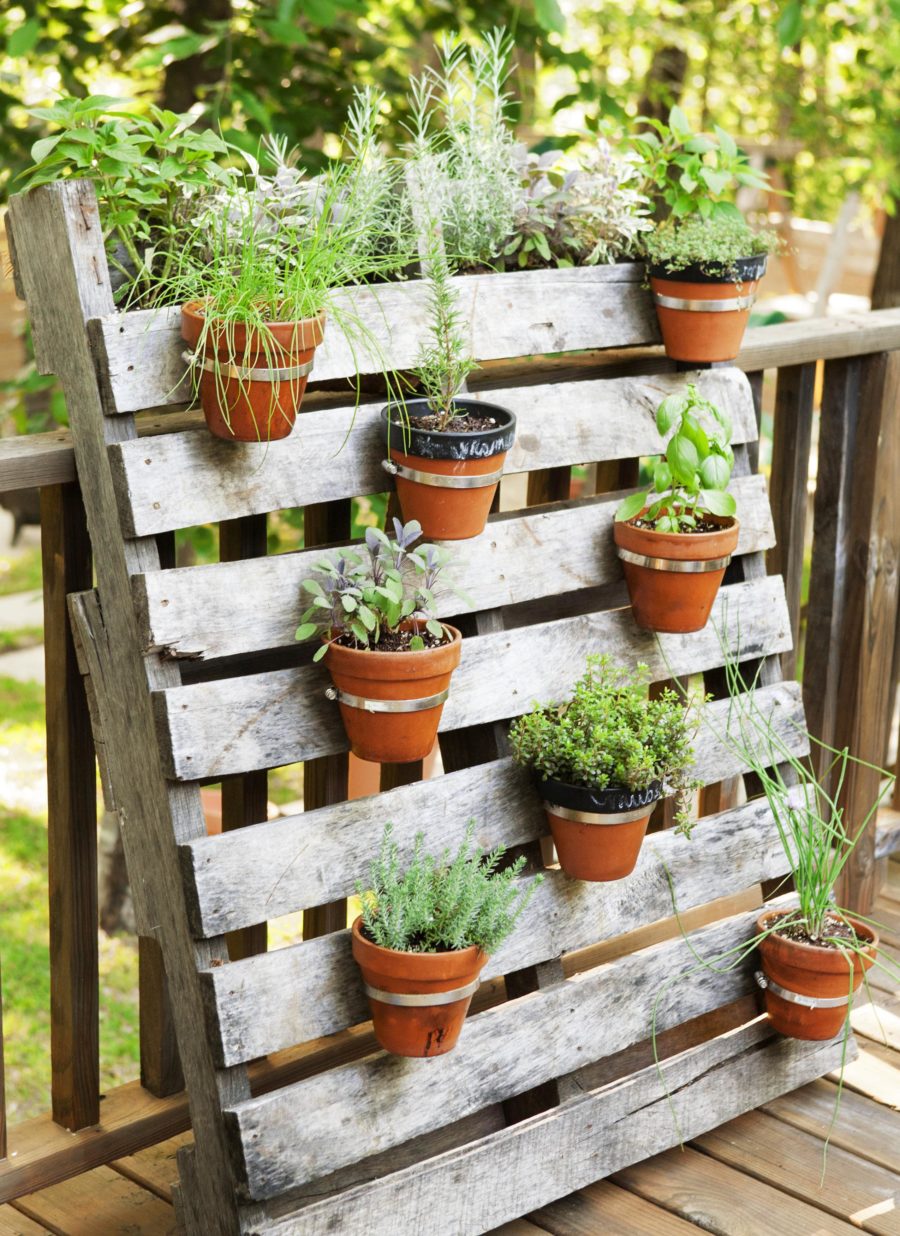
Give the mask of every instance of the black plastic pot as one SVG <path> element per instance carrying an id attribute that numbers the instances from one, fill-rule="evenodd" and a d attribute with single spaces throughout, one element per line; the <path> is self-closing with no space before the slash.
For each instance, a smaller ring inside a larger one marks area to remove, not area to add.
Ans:
<path id="1" fill-rule="evenodd" d="M 419 520 L 424 535 L 439 539 L 467 539 L 478 535 L 483 531 L 499 482 L 506 454 L 515 441 L 516 417 L 511 411 L 498 405 L 461 397 L 453 402 L 458 411 L 495 420 L 495 426 L 475 432 L 425 430 L 404 425 L 404 408 L 396 403 L 382 410 L 389 455 L 384 467 L 396 478 L 397 493 L 404 521 Z M 411 417 L 430 414 L 427 399 L 411 399 L 405 403 L 405 415 Z"/>
<path id="2" fill-rule="evenodd" d="M 647 264 L 647 274 L 652 278 L 669 281 L 711 284 L 757 281 L 765 275 L 767 263 L 767 255 L 763 254 L 735 260 L 734 264 L 737 280 L 727 279 L 721 274 L 710 274 L 705 272 L 700 265 L 691 265 L 675 272 L 667 271 L 665 265 Z"/>

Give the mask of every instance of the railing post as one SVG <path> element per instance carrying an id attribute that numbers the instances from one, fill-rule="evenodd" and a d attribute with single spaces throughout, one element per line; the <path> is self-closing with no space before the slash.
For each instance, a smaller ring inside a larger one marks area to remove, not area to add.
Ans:
<path id="1" fill-rule="evenodd" d="M 53 1119 L 73 1131 L 99 1122 L 99 1017 L 96 771 L 90 718 L 68 620 L 66 595 L 92 586 L 92 558 L 84 510 L 77 483 L 42 488 L 41 507 L 46 695 L 48 801 L 48 867 L 50 946 L 52 1109 Z"/>
<path id="2" fill-rule="evenodd" d="M 851 449 L 852 468 L 847 521 L 847 553 L 835 724 L 835 746 L 876 765 L 883 759 L 892 710 L 891 668 L 897 622 L 900 551 L 900 350 L 866 357 L 862 362 L 857 435 Z M 864 914 L 871 910 L 876 891 L 875 850 L 875 820 L 874 816 L 847 863 L 839 892 L 840 904 Z M 849 832 L 855 833 L 879 793 L 879 771 L 859 765 L 850 765 L 840 798 Z"/>

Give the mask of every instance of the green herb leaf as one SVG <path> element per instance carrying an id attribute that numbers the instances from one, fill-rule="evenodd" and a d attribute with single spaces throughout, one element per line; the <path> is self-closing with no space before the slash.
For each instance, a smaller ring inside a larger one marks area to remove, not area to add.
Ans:
<path id="1" fill-rule="evenodd" d="M 615 519 L 619 521 L 626 522 L 636 517 L 643 510 L 647 503 L 648 495 L 645 491 L 631 495 L 622 501 L 616 511 Z"/>
<path id="2" fill-rule="evenodd" d="M 729 493 L 713 489 L 703 489 L 698 493 L 697 506 L 712 514 L 723 517 L 735 516 L 736 511 L 736 503 L 734 497 Z"/>
<path id="3" fill-rule="evenodd" d="M 295 639 L 302 642 L 307 640 L 314 636 L 319 629 L 316 624 L 307 622 L 300 625 L 296 630 L 295 635 Z"/>
<path id="4" fill-rule="evenodd" d="M 693 480 L 699 466 L 699 456 L 696 446 L 685 436 L 679 432 L 672 437 L 667 448 L 666 455 L 673 477 L 682 484 L 688 484 Z"/>

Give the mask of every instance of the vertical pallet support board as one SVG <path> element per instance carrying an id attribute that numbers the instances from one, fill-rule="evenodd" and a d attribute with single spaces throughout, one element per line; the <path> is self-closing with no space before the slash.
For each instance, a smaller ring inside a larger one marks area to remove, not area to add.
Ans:
<path id="1" fill-rule="evenodd" d="M 633 876 L 611 885 L 581 885 L 550 868 L 519 928 L 492 958 L 456 1051 L 416 1062 L 378 1051 L 345 928 L 266 953 L 258 932 L 267 919 L 342 902 L 366 874 L 388 818 L 404 850 L 420 828 L 432 849 L 456 844 L 473 816 L 479 842 L 537 849 L 547 828 L 530 780 L 505 754 L 505 724 L 539 699 L 564 696 L 592 650 L 648 664 L 655 681 L 722 670 L 717 629 L 657 640 L 632 624 L 610 530 L 621 492 L 570 500 L 564 478 L 573 466 L 631 460 L 660 450 L 653 411 L 684 375 L 602 378 L 584 368 L 576 380 L 534 383 L 535 356 L 656 342 L 654 313 L 635 266 L 462 277 L 456 283 L 479 361 L 531 358 L 491 399 L 516 411 L 520 431 L 506 471 L 562 478 L 552 496 L 532 485 L 533 506 L 493 515 L 483 536 L 458 545 L 454 577 L 477 602 L 440 729 L 445 772 L 353 802 L 324 799 L 299 815 L 207 835 L 199 796 L 202 781 L 256 776 L 287 763 L 342 758 L 348 746 L 321 669 L 295 650 L 300 583 L 318 554 L 311 549 L 266 558 L 252 538 L 233 538 L 223 562 L 163 570 L 156 539 L 197 524 L 262 517 L 278 509 L 345 501 L 384 489 L 378 403 L 303 412 L 293 436 L 267 447 L 233 447 L 179 416 L 171 432 L 139 440 L 134 415 L 187 401 L 176 310 L 115 313 L 93 188 L 72 180 L 12 198 L 9 213 L 19 278 L 33 326 L 38 367 L 63 381 L 96 568 L 97 590 L 70 596 L 74 634 L 108 778 L 121 819 L 140 932 L 160 946 L 191 1109 L 195 1146 L 180 1153 L 179 1222 L 188 1233 L 419 1232 L 424 1214 L 432 1234 L 480 1233 L 678 1142 L 669 1098 L 689 1138 L 837 1067 L 842 1046 L 780 1040 L 756 1014 L 751 962 L 725 975 L 705 970 L 666 990 L 657 1017 L 667 1058 L 664 1087 L 646 1052 L 653 998 L 671 975 L 692 968 L 691 953 L 671 921 L 670 877 L 680 910 L 698 925 L 691 944 L 710 956 L 749 937 L 761 903 L 760 885 L 785 874 L 786 864 L 767 804 L 721 796 L 687 842 L 669 829 L 649 835 Z M 741 540 L 713 616 L 743 658 L 767 658 L 760 690 L 782 736 L 802 754 L 800 688 L 781 679 L 780 660 L 793 646 L 783 580 L 764 569 L 775 540 L 764 480 L 750 467 L 758 431 L 749 381 L 735 368 L 696 374 L 701 390 L 733 418 Z M 414 282 L 349 292 L 395 369 L 415 363 L 427 289 Z M 716 736 L 728 703 L 716 699 L 698 741 L 697 776 L 713 787 L 747 771 Z M 345 378 L 356 372 L 348 346 L 333 326 L 316 360 L 317 379 Z M 227 936 L 254 929 L 258 943 L 230 959 Z M 459 601 L 439 591 L 439 615 L 458 617 Z"/>

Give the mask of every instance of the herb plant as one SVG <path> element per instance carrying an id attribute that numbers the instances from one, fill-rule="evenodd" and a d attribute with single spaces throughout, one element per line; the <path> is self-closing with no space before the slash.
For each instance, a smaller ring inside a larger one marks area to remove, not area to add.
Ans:
<path id="1" fill-rule="evenodd" d="M 437 419 L 437 431 L 452 429 L 452 420 L 460 411 L 453 402 L 464 388 L 468 375 L 479 366 L 468 353 L 463 336 L 463 321 L 458 308 L 448 260 L 439 243 L 435 241 L 430 247 L 428 266 L 429 304 L 429 340 L 422 346 L 413 375 L 422 387 L 432 413 Z"/>
<path id="2" fill-rule="evenodd" d="M 696 265 L 705 274 L 738 283 L 740 278 L 737 262 L 741 259 L 770 253 L 778 249 L 780 240 L 776 233 L 769 231 L 755 231 L 741 216 L 717 215 L 707 219 L 700 215 L 691 215 L 679 220 L 669 219 L 644 239 L 644 250 L 649 263 L 673 274 Z"/>
<path id="3" fill-rule="evenodd" d="M 455 855 L 448 848 L 438 858 L 423 853 L 424 833 L 416 836 L 413 857 L 405 871 L 401 870 L 398 845 L 392 840 L 392 825 L 386 825 L 378 859 L 372 864 L 369 889 L 357 884 L 365 933 L 378 946 L 403 952 L 430 953 L 459 950 L 474 946 L 490 956 L 511 933 L 543 877 L 537 874 L 524 888 L 518 878 L 525 862 L 524 855 L 500 871 L 499 865 L 505 851 L 501 846 L 486 854 L 473 844 L 476 823 L 472 820 Z"/>
<path id="4" fill-rule="evenodd" d="M 187 200 L 227 183 L 231 174 L 215 161 L 228 150 L 221 138 L 213 132 L 192 129 L 196 118 L 149 106 L 144 115 L 131 112 L 127 101 L 97 94 L 83 99 L 64 97 L 52 106 L 31 109 L 29 115 L 61 126 L 60 132 L 36 141 L 31 150 L 34 165 L 24 173 L 23 190 L 64 178 L 86 178 L 95 184 L 109 263 L 120 279 L 117 297 L 132 304 L 153 305 L 171 273 L 182 243 L 182 218 Z"/>
<path id="5" fill-rule="evenodd" d="M 627 522 L 639 516 L 658 531 L 673 533 L 688 532 L 697 527 L 705 515 L 727 517 L 735 515 L 736 505 L 733 496 L 726 491 L 733 465 L 731 445 L 732 427 L 728 415 L 702 396 L 695 385 L 689 383 L 685 393 L 668 395 L 660 404 L 656 413 L 657 430 L 664 436 L 672 431 L 663 457 L 659 457 L 653 469 L 651 489 L 627 497 L 616 510 L 616 519 Z"/>
<path id="6" fill-rule="evenodd" d="M 425 632 L 435 641 L 444 642 L 449 638 L 447 630 L 434 616 L 435 606 L 434 588 L 451 556 L 445 549 L 429 544 L 416 544 L 422 532 L 417 520 L 403 525 L 395 518 L 393 539 L 379 528 L 366 528 L 364 550 L 344 550 L 340 555 L 322 558 L 314 567 L 320 578 L 306 579 L 300 587 L 313 598 L 295 634 L 300 642 L 319 637 L 325 641 L 313 657 L 317 661 L 325 655 L 329 643 L 349 637 L 351 648 L 376 650 L 383 636 L 396 634 L 404 623 L 411 623 L 413 632 L 408 649 L 418 652 L 426 647 Z M 443 585 L 457 591 L 444 577 Z"/>
<path id="7" fill-rule="evenodd" d="M 631 145 L 643 162 L 644 176 L 641 192 L 655 197 L 658 204 L 675 218 L 696 214 L 703 218 L 724 217 L 741 218 L 740 210 L 729 199 L 740 187 L 767 188 L 769 177 L 753 168 L 732 137 L 716 124 L 712 134 L 693 132 L 683 110 L 675 105 L 670 111 L 668 123 L 645 117 L 641 118 L 646 127 L 631 139 Z"/>
<path id="8" fill-rule="evenodd" d="M 680 832 L 690 835 L 690 797 L 695 785 L 688 772 L 695 759 L 691 741 L 696 728 L 679 696 L 667 687 L 655 700 L 648 697 L 649 672 L 647 666 L 640 663 L 633 672 L 615 664 L 608 655 L 592 655 L 587 658 L 587 670 L 575 686 L 572 699 L 562 705 L 538 706 L 514 722 L 509 735 L 513 756 L 518 763 L 535 771 L 539 777 L 599 791 L 611 786 L 644 791 L 655 781 L 663 781 L 676 798 L 676 818 Z"/>

